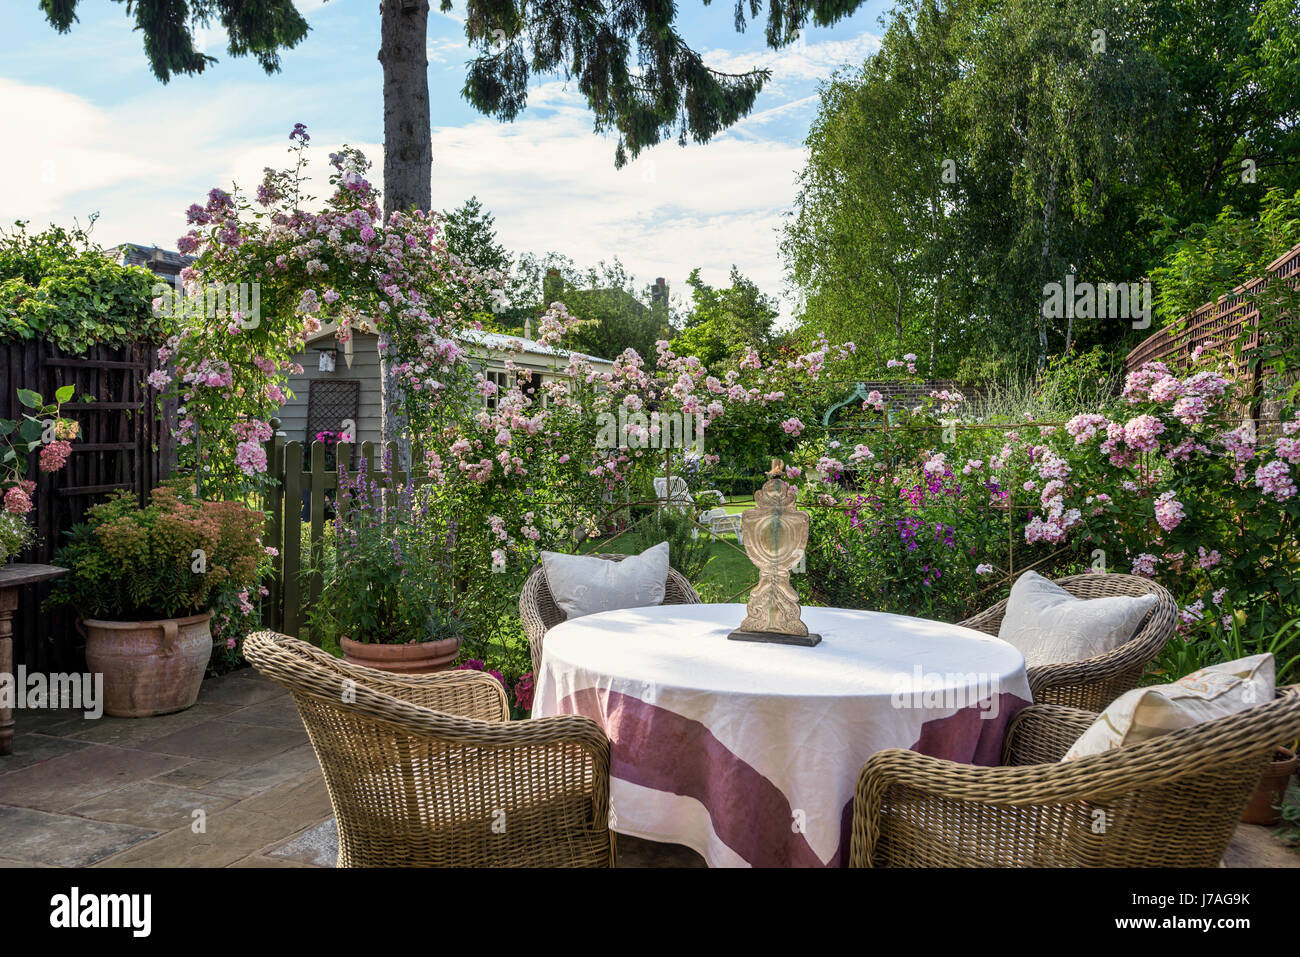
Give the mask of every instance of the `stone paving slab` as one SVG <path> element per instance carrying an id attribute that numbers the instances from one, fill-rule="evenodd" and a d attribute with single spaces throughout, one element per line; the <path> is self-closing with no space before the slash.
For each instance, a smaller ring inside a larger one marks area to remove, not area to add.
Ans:
<path id="1" fill-rule="evenodd" d="M 65 867 L 84 867 L 159 835 L 159 830 L 13 807 L 0 807 L 0 845 L 8 857 L 31 863 Z"/>
<path id="2" fill-rule="evenodd" d="M 295 703 L 290 695 L 286 694 L 233 711 L 224 717 L 231 722 L 299 731 L 303 730 L 303 724 Z"/>
<path id="3" fill-rule="evenodd" d="M 161 831 L 190 826 L 195 819 L 196 810 L 208 816 L 237 802 L 237 798 L 207 793 L 186 787 L 179 787 L 152 780 L 140 782 L 106 793 L 68 809 L 68 814 L 109 822 L 128 824 Z"/>
<path id="4" fill-rule="evenodd" d="M 247 707 L 277 696 L 288 696 L 287 691 L 281 686 L 262 678 L 250 669 L 244 669 L 214 680 L 204 681 L 204 690 L 199 699 L 212 704 L 232 706 L 238 708 Z"/>
<path id="5" fill-rule="evenodd" d="M 321 776 L 320 768 L 313 747 L 308 743 L 277 755 L 269 759 L 213 779 L 203 785 L 210 792 L 243 798 L 252 797 L 275 786 L 288 782 L 297 782 Z"/>
<path id="6" fill-rule="evenodd" d="M 30 732 L 58 735 L 68 730 L 77 728 L 85 720 L 83 712 L 70 709 L 49 709 L 36 711 L 15 710 L 15 731 L 19 734 Z"/>
<path id="7" fill-rule="evenodd" d="M 58 756 L 80 750 L 89 746 L 89 742 L 80 741 L 44 733 L 18 733 L 14 739 L 13 754 L 0 756 L 0 774 L 42 763 Z"/>
<path id="8" fill-rule="evenodd" d="M 212 781 L 235 773 L 242 769 L 238 765 L 205 759 L 194 759 L 172 771 L 157 776 L 156 780 L 182 787 L 202 788 Z"/>
<path id="9" fill-rule="evenodd" d="M 78 728 L 63 726 L 60 733 L 70 739 L 125 748 L 145 749 L 148 744 L 174 733 L 235 711 L 234 707 L 201 701 L 181 712 L 147 718 L 118 718 L 106 716 L 92 720 L 83 720 Z"/>
<path id="10" fill-rule="evenodd" d="M 171 755 L 216 760 L 237 765 L 248 765 L 258 763 L 276 755 L 307 743 L 308 739 L 304 729 L 291 730 L 238 724 L 220 718 L 199 723 L 140 745 L 141 750 Z"/>
<path id="11" fill-rule="evenodd" d="M 9 772 L 0 779 L 0 800 L 3 804 L 35 808 L 48 811 L 63 811 L 90 798 L 173 769 L 185 763 L 183 757 L 93 745 L 36 765 Z"/>
<path id="12" fill-rule="evenodd" d="M 155 839 L 100 862 L 102 866 L 147 867 L 165 866 L 196 867 L 222 867 L 229 866 L 292 834 L 318 823 L 332 812 L 322 778 L 301 783 L 281 785 L 250 799 L 242 801 L 207 817 L 204 832 L 196 833 L 189 827 L 175 829 Z"/>

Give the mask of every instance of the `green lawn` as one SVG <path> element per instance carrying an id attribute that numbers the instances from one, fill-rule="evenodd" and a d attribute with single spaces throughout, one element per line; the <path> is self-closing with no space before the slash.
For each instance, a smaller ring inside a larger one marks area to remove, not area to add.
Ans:
<path id="1" fill-rule="evenodd" d="M 705 602 L 745 602 L 749 591 L 757 581 L 757 571 L 746 555 L 736 546 L 735 536 L 725 536 L 709 543 L 709 559 L 701 576 L 692 583 Z M 637 549 L 636 541 L 629 534 L 612 539 L 600 539 L 583 548 L 583 552 L 610 552 L 624 554 L 634 553 Z"/>

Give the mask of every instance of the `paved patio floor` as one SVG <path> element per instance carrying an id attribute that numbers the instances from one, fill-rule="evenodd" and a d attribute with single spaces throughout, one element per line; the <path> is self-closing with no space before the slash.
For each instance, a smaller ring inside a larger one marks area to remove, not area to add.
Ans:
<path id="1" fill-rule="evenodd" d="M 197 705 L 184 712 L 152 719 L 86 719 L 74 711 L 17 712 L 13 755 L 0 758 L 0 867 L 158 866 L 245 867 L 332 867 L 336 848 L 331 809 L 319 767 L 291 698 L 283 689 L 246 669 L 204 683 Z M 1240 826 L 1224 863 L 1231 867 L 1300 867 L 1300 855 L 1288 850 L 1264 828 Z M 703 867 L 702 858 L 686 848 L 619 837 L 619 858 L 622 867 Z"/>

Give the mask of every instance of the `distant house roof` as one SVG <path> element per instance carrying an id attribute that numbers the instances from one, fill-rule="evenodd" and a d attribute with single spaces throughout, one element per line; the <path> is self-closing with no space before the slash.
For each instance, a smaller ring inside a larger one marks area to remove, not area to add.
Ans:
<path id="1" fill-rule="evenodd" d="M 578 356 L 597 363 L 612 364 L 611 360 L 559 348 L 522 336 L 477 330 L 466 330 L 458 335 L 464 341 L 479 344 L 491 349 L 506 351 L 522 351 L 527 353 L 565 358 L 572 356 Z"/>
<path id="2" fill-rule="evenodd" d="M 528 354 L 564 358 L 578 356 L 594 363 L 613 365 L 611 360 L 559 348 L 521 336 L 476 330 L 465 330 L 457 335 L 462 342 L 481 346 L 487 349 L 505 352 L 520 352 Z M 334 337 L 337 330 L 336 324 L 328 323 L 306 341 L 305 347 L 309 347 L 322 340 Z M 365 335 L 374 335 L 376 330 L 364 321 L 354 329 L 354 334 Z"/>
<path id="3" fill-rule="evenodd" d="M 155 245 L 146 245 L 131 243 L 123 243 L 106 251 L 120 264 L 147 268 L 158 275 L 170 278 L 177 276 L 182 269 L 195 261 L 195 257 L 181 254 L 176 251 L 163 249 Z"/>

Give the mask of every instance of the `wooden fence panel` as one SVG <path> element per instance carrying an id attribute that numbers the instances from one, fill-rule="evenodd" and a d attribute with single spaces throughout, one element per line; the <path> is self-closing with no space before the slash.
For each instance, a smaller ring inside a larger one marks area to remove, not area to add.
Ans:
<path id="1" fill-rule="evenodd" d="M 49 563 L 62 541 L 64 532 L 83 519 L 86 509 L 120 489 L 130 490 L 143 505 L 149 491 L 173 471 L 175 451 L 167 424 L 172 405 L 159 416 L 145 378 L 157 368 L 156 347 L 145 342 L 118 348 L 95 346 L 82 355 L 68 355 L 46 342 L 0 343 L 0 417 L 18 420 L 25 409 L 17 399 L 18 388 L 33 389 L 50 402 L 59 386 L 73 385 L 75 396 L 62 413 L 80 423 L 80 437 L 72 443 L 72 457 L 64 468 L 52 474 L 42 473 L 32 455 L 27 477 L 37 483 L 36 508 L 32 516 L 39 538 L 21 557 L 22 561 Z M 16 621 L 15 661 L 34 671 L 72 672 L 84 670 L 83 643 L 75 629 L 75 614 L 67 610 L 44 614 L 39 608 L 50 592 L 47 584 L 23 589 Z"/>
<path id="2" fill-rule="evenodd" d="M 1199 346 L 1230 354 L 1233 345 L 1239 341 L 1246 352 L 1259 344 L 1259 313 L 1254 304 L 1256 297 L 1266 284 L 1276 281 L 1284 281 L 1294 286 L 1300 278 L 1300 244 L 1269 265 L 1266 276 L 1253 279 L 1216 300 L 1202 305 L 1179 322 L 1158 330 L 1131 351 L 1125 359 L 1125 371 L 1129 373 L 1148 361 L 1162 361 L 1174 366 L 1186 365 L 1193 349 Z"/>

